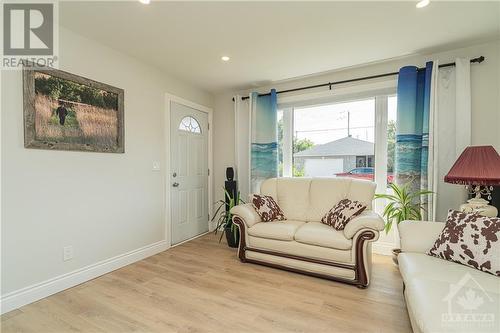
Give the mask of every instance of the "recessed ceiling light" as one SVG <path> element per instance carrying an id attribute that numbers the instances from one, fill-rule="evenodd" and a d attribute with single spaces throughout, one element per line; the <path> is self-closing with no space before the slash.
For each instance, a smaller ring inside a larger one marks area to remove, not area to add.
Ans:
<path id="1" fill-rule="evenodd" d="M 221 60 L 226 62 L 230 60 L 230 57 L 228 56 L 223 56 L 222 55 Z"/>
<path id="2" fill-rule="evenodd" d="M 427 6 L 428 4 L 429 6 L 430 0 L 423 0 L 419 1 L 416 5 L 416 8 L 422 8 Z"/>
<path id="3" fill-rule="evenodd" d="M 139 0 L 140 3 L 145 4 L 150 4 L 150 1 L 152 0 Z"/>

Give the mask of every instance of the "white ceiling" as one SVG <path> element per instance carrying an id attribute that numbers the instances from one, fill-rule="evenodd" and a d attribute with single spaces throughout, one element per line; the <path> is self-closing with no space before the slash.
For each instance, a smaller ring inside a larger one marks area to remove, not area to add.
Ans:
<path id="1" fill-rule="evenodd" d="M 500 2 L 433 2 L 424 9 L 415 9 L 416 1 L 396 2 L 160 2 L 153 0 L 150 5 L 142 5 L 138 1 L 126 2 L 60 2 L 60 20 L 63 26 L 151 64 L 178 78 L 211 92 L 218 92 L 228 89 L 240 89 L 279 80 L 422 52 L 428 52 L 432 49 L 500 37 Z M 223 55 L 230 55 L 231 61 L 224 63 L 219 59 Z"/>

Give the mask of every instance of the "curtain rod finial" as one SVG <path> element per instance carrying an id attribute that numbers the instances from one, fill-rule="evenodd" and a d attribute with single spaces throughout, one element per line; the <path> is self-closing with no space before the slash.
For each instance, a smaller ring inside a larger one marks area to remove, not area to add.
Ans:
<path id="1" fill-rule="evenodd" d="M 485 57 L 484 56 L 480 56 L 480 57 L 474 59 L 473 58 L 471 62 L 473 62 L 482 63 L 485 59 Z"/>

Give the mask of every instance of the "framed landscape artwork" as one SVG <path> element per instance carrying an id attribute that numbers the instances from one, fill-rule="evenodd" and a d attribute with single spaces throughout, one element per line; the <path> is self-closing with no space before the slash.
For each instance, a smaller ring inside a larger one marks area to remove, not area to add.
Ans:
<path id="1" fill-rule="evenodd" d="M 115 87 L 62 71 L 50 68 L 38 68 L 25 68 L 23 72 L 24 96 L 24 139 L 26 148 L 119 153 L 124 153 L 124 90 Z"/>

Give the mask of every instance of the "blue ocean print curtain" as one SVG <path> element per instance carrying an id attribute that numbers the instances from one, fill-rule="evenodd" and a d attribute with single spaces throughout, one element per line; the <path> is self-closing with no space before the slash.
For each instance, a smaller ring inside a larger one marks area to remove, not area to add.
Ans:
<path id="1" fill-rule="evenodd" d="M 250 95 L 251 119 L 251 173 L 251 184 L 250 185 L 251 193 L 259 193 L 260 189 L 260 185 L 263 180 L 270 178 L 277 177 L 278 173 L 277 114 L 277 98 L 276 91 L 272 88 L 270 95 L 260 96 L 255 92 Z"/>
<path id="2" fill-rule="evenodd" d="M 413 190 L 428 190 L 428 175 L 429 137 L 429 124 L 431 92 L 431 82 L 433 66 L 433 61 L 426 63 L 425 69 L 421 70 L 414 66 L 407 66 L 400 69 L 399 73 L 397 93 L 397 122 L 395 168 L 395 174 L 396 182 L 399 186 L 410 182 Z"/>

